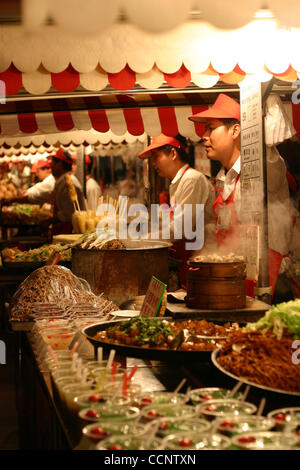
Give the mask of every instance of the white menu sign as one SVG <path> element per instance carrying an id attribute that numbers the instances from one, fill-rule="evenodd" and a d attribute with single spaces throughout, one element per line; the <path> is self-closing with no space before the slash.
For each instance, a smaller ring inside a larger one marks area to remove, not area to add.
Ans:
<path id="1" fill-rule="evenodd" d="M 262 248 L 261 242 L 264 224 L 264 207 L 263 162 L 263 130 L 262 99 L 261 84 L 257 82 L 249 82 L 240 84 L 241 125 L 241 222 L 245 229 L 242 233 L 242 251 L 247 260 L 247 276 L 258 280 L 259 274 L 259 270 L 260 256 Z"/>

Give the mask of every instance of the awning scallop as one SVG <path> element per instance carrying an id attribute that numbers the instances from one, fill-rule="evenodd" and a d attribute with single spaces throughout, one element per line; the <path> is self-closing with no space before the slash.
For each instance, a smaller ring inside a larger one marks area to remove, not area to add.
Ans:
<path id="1" fill-rule="evenodd" d="M 300 29 L 278 30 L 273 22 L 266 24 L 255 22 L 236 30 L 220 30 L 207 23 L 199 21 L 190 21 L 167 33 L 152 35 L 146 33 L 131 24 L 115 24 L 102 33 L 89 37 L 81 37 L 68 34 L 54 26 L 47 26 L 37 33 L 26 34 L 20 26 L 0 26 L 0 79 L 5 83 L 7 96 L 15 95 L 23 89 L 34 95 L 44 94 L 52 90 L 63 93 L 70 92 L 80 89 L 96 92 L 105 89 L 109 85 L 116 90 L 130 90 L 137 84 L 145 88 L 158 88 L 165 82 L 175 88 L 183 88 L 193 83 L 201 88 L 209 88 L 219 80 L 229 84 L 236 84 L 242 81 L 247 74 L 256 74 L 267 79 L 273 76 L 291 82 L 297 80 L 300 69 L 299 54 L 297 48 L 300 36 Z"/>

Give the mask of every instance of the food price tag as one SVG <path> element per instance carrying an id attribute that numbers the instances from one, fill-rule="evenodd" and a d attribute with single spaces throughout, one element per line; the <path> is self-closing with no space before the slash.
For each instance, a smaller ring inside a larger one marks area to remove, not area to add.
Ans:
<path id="1" fill-rule="evenodd" d="M 140 315 L 151 317 L 157 316 L 162 302 L 163 297 L 167 287 L 168 286 L 153 276 L 148 287 L 142 307 L 140 313 Z"/>

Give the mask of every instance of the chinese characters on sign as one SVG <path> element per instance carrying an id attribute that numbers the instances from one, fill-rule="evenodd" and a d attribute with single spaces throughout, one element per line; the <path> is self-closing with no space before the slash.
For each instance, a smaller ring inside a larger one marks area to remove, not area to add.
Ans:
<path id="1" fill-rule="evenodd" d="M 156 316 L 158 314 L 161 304 L 163 296 L 167 287 L 166 285 L 157 279 L 153 276 L 148 287 L 143 304 L 141 310 L 140 314 L 145 316 L 152 317 Z"/>

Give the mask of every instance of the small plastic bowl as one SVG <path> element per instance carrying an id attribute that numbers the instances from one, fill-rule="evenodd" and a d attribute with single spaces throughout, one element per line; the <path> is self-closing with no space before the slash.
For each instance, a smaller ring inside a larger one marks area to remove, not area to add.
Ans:
<path id="1" fill-rule="evenodd" d="M 162 418 L 172 418 L 181 417 L 181 419 L 190 419 L 196 417 L 196 408 L 188 405 L 178 404 L 153 404 L 142 409 L 141 414 L 144 420 L 147 422 Z"/>
<path id="2" fill-rule="evenodd" d="M 184 394 L 168 392 L 149 392 L 147 393 L 143 393 L 137 397 L 133 398 L 135 406 L 141 408 L 152 405 L 161 404 L 184 404 L 186 400 L 186 396 Z"/>
<path id="3" fill-rule="evenodd" d="M 211 427 L 210 422 L 206 420 L 198 418 L 184 419 L 181 416 L 176 418 L 165 418 L 152 421 L 151 426 L 158 426 L 156 434 L 159 438 L 164 438 L 169 435 L 172 434 L 187 432 L 193 432 L 202 433 L 208 431 Z"/>
<path id="4" fill-rule="evenodd" d="M 130 435 L 137 436 L 141 436 L 147 433 L 148 429 L 145 425 L 133 422 L 134 423 L 125 423 L 125 424 L 106 422 L 100 422 L 85 426 L 82 430 L 83 435 L 89 439 L 94 443 L 96 443 L 104 439 L 106 439 L 116 435 L 126 436 Z"/>
<path id="5" fill-rule="evenodd" d="M 112 451 L 119 450 L 161 450 L 162 441 L 158 438 L 153 438 L 150 443 L 147 443 L 147 437 L 143 436 L 135 436 L 129 435 L 127 436 L 114 436 L 110 438 L 106 439 L 102 441 L 96 445 L 96 450 L 108 450 Z"/>
<path id="6" fill-rule="evenodd" d="M 112 396 L 107 394 L 95 393 L 86 393 L 75 397 L 74 401 L 75 401 L 80 409 L 88 407 L 98 407 L 105 406 L 108 404 L 116 404 L 117 406 L 122 405 L 129 405 L 131 399 L 122 397 L 115 397 L 112 402 Z"/>
<path id="7" fill-rule="evenodd" d="M 76 331 L 70 328 L 45 328 L 40 331 L 41 336 L 46 344 L 51 346 L 53 350 L 64 350 L 68 348 L 72 341 L 75 335 Z"/>
<path id="8" fill-rule="evenodd" d="M 210 434 L 206 432 L 202 433 L 194 432 L 183 432 L 167 436 L 163 441 L 162 444 L 164 450 L 182 450 L 180 451 L 189 450 L 224 450 L 229 449 L 232 440 L 227 437 L 217 434 Z"/>
<path id="9" fill-rule="evenodd" d="M 104 406 L 100 408 L 90 407 L 81 409 L 78 414 L 81 419 L 86 422 L 93 423 L 93 422 L 109 420 L 111 422 L 116 422 L 123 423 L 137 420 L 140 416 L 140 410 L 137 408 L 124 405 L 110 405 L 106 407 Z"/>
<path id="10" fill-rule="evenodd" d="M 231 398 L 231 390 L 217 387 L 209 387 L 207 388 L 202 388 L 194 389 L 190 390 L 188 394 L 188 398 L 192 403 L 193 405 L 197 405 L 203 402 L 208 400 L 223 399 L 227 399 L 229 398 L 241 400 L 243 398 L 243 394 L 237 391 Z"/>
<path id="11" fill-rule="evenodd" d="M 203 415 L 206 419 L 211 420 L 221 417 L 229 416 L 248 415 L 252 415 L 257 411 L 257 407 L 251 403 L 233 399 L 218 399 L 216 400 L 209 400 L 197 406 L 197 414 Z"/>
<path id="12" fill-rule="evenodd" d="M 274 419 L 275 423 L 275 428 L 278 430 L 286 430 L 287 428 L 290 430 L 297 428 L 300 424 L 300 407 L 288 407 L 274 410 L 268 413 L 267 417 Z"/>
<path id="13" fill-rule="evenodd" d="M 250 415 L 246 416 L 245 415 L 241 416 L 229 416 L 224 418 L 220 418 L 216 419 L 213 423 L 213 427 L 214 431 L 227 436 L 231 437 L 237 434 L 248 432 L 269 431 L 274 427 L 274 419 L 261 416 Z"/>
<path id="14" fill-rule="evenodd" d="M 298 439 L 296 435 L 290 433 L 272 432 L 249 432 L 234 436 L 231 443 L 237 447 L 241 450 L 292 450 L 297 444 Z"/>

